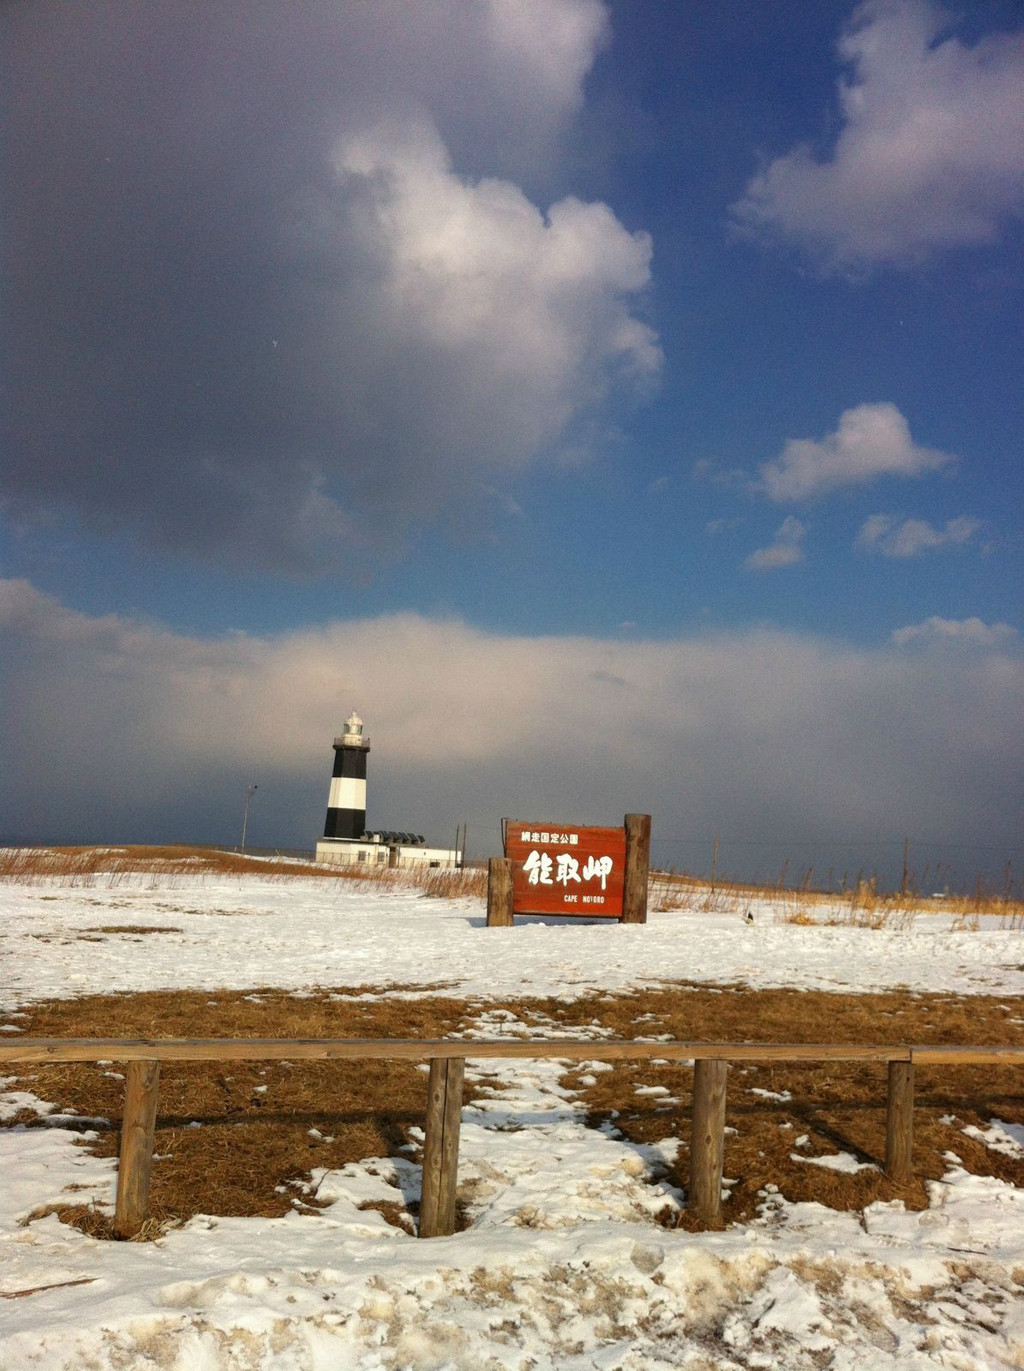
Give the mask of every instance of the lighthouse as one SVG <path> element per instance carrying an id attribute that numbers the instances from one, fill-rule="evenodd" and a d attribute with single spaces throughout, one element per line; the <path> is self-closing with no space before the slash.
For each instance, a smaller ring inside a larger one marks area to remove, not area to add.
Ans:
<path id="1" fill-rule="evenodd" d="M 323 838 L 353 840 L 362 839 L 366 828 L 366 790 L 367 758 L 370 748 L 370 739 L 363 736 L 363 721 L 354 710 L 345 722 L 345 733 L 334 740 L 335 758 Z"/>
<path id="2" fill-rule="evenodd" d="M 363 721 L 354 710 L 345 721 L 345 732 L 334 740 L 334 762 L 323 838 L 316 843 L 317 862 L 397 867 L 423 866 L 446 867 L 462 865 L 462 853 L 457 849 L 427 847 L 422 835 L 413 832 L 368 831 L 366 820 L 367 759 L 371 743 L 363 731 Z"/>

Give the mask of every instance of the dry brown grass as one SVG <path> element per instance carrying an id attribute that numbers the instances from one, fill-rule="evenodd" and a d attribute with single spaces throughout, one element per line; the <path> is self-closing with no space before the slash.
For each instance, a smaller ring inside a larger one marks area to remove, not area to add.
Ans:
<path id="1" fill-rule="evenodd" d="M 900 1198 L 911 1208 L 926 1207 L 925 1180 L 938 1180 L 950 1167 L 942 1154 L 956 1151 L 967 1169 L 1024 1186 L 1024 1161 L 999 1155 L 959 1132 L 966 1123 L 986 1127 L 993 1116 L 1024 1125 L 1024 1080 L 1019 1068 L 969 1067 L 918 1068 L 916 1073 L 914 1182 L 898 1188 L 878 1170 L 847 1175 L 792 1160 L 792 1153 L 813 1157 L 848 1151 L 859 1161 L 884 1166 L 887 1079 L 885 1063 L 822 1063 L 737 1064 L 730 1068 L 727 1125 L 724 1174 L 733 1182 L 724 1212 L 727 1223 L 752 1217 L 767 1185 L 776 1185 L 790 1201 L 811 1200 L 839 1209 L 859 1209 L 876 1200 Z M 551 1016 L 568 1024 L 599 1020 L 620 1037 L 667 1035 L 685 1041 L 734 1041 L 875 1044 L 1024 1044 L 1024 1016 L 1020 1000 L 906 993 L 843 995 L 791 990 L 758 991 L 682 986 L 550 1006 Z M 686 1188 L 689 1162 L 687 1140 L 693 1072 L 675 1065 L 623 1064 L 597 1075 L 595 1085 L 580 1086 L 580 1069 L 567 1073 L 566 1082 L 579 1090 L 594 1124 L 611 1123 L 631 1142 L 652 1142 L 670 1136 L 684 1139 L 671 1181 Z M 667 1087 L 675 1104 L 635 1094 L 641 1085 Z M 750 1092 L 755 1089 L 792 1096 L 778 1102 Z M 807 1145 L 795 1148 L 795 1139 L 807 1135 Z M 956 1124 L 940 1122 L 953 1114 Z"/>
<path id="2" fill-rule="evenodd" d="M 990 892 L 980 886 L 970 895 L 922 896 L 912 892 L 880 892 L 874 879 L 856 879 L 852 885 L 833 892 L 813 888 L 811 871 L 806 872 L 794 888 L 783 884 L 761 885 L 719 880 L 712 886 L 707 880 L 672 871 L 654 871 L 650 878 L 649 907 L 656 912 L 689 907 L 701 912 L 728 913 L 742 909 L 745 901 L 774 901 L 776 921 L 805 925 L 836 924 L 873 929 L 907 929 L 919 915 L 936 914 L 951 916 L 956 931 L 977 931 L 980 916 L 999 916 L 1005 929 L 1024 929 L 1024 902 L 1012 897 L 1012 884 L 1008 880 L 1003 894 Z"/>
<path id="3" fill-rule="evenodd" d="M 398 872 L 392 874 L 420 888 L 426 896 L 446 899 L 467 898 L 485 899 L 487 891 L 487 869 L 468 867 L 463 869 L 445 869 L 413 868 L 404 873 Z"/>
<path id="4" fill-rule="evenodd" d="M 399 870 L 367 865 L 342 866 L 289 859 L 270 859 L 213 848 L 185 845 L 160 846 L 10 848 L 0 850 L 0 883 L 51 884 L 63 887 L 93 886 L 100 878 L 105 886 L 129 884 L 147 876 L 163 885 L 188 876 L 246 876 L 277 882 L 301 877 L 354 882 L 377 889 L 414 888 L 429 896 L 445 898 L 482 898 L 486 893 L 486 870 L 418 867 Z"/>
<path id="5" fill-rule="evenodd" d="M 423 1125 L 426 1077 L 412 1062 L 326 1062 L 164 1062 L 161 1069 L 159 1113 L 151 1198 L 154 1234 L 163 1225 L 199 1214 L 275 1216 L 316 1202 L 294 1185 L 316 1167 L 333 1168 L 368 1157 L 392 1155 L 408 1141 L 408 1127 Z M 430 1037 L 445 1036 L 462 1023 L 464 1004 L 438 995 L 412 1000 L 380 998 L 359 1002 L 357 990 L 306 998 L 272 990 L 242 993 L 163 992 L 51 1002 L 31 1007 L 18 1024 L 31 1036 Z M 99 1155 L 116 1156 L 123 1103 L 123 1065 L 105 1063 L 20 1068 L 19 1082 L 67 1113 L 111 1121 L 88 1146 Z M 98 1236 L 110 1236 L 110 1221 L 101 1211 L 71 1204 L 53 1211 Z M 46 1125 L 25 1112 L 11 1122 Z"/>
<path id="6" fill-rule="evenodd" d="M 397 1152 L 424 1120 L 425 1074 L 408 1062 L 174 1063 L 162 1067 L 150 1236 L 194 1214 L 277 1215 L 316 1201 L 296 1186 L 315 1169 Z M 1024 1125 L 1024 1082 L 1015 1068 L 969 1067 L 918 1069 L 915 1120 L 915 1181 L 901 1190 L 874 1169 L 847 1176 L 791 1159 L 845 1151 L 880 1166 L 884 1160 L 886 1079 L 885 1064 L 820 1064 L 735 1065 L 730 1073 L 725 1173 L 732 1180 L 726 1222 L 752 1217 L 766 1187 L 775 1184 L 787 1198 L 851 1209 L 894 1197 L 917 1209 L 927 1204 L 924 1182 L 948 1171 L 947 1150 L 957 1152 L 967 1169 L 1024 1185 L 1024 1162 L 992 1152 L 959 1131 L 966 1123 L 985 1127 L 993 1116 Z M 618 1038 L 667 1035 L 687 1041 L 1024 1044 L 1024 1014 L 1019 1000 L 910 993 L 843 995 L 782 990 L 762 991 L 681 984 L 627 995 L 596 995 L 571 1003 L 543 1000 L 501 1002 L 519 1018 L 551 1020 L 553 1037 L 561 1026 L 600 1026 Z M 299 998 L 277 989 L 247 992 L 165 992 L 53 1002 L 27 1008 L 19 1023 L 26 1035 L 64 1037 L 215 1036 L 442 1037 L 472 1022 L 482 1006 L 439 994 L 407 1000 L 378 992 L 362 1002 L 353 990 Z M 568 1070 L 564 1081 L 578 1091 L 594 1126 L 611 1123 L 631 1142 L 677 1137 L 682 1143 L 671 1181 L 686 1188 L 692 1072 L 686 1066 L 619 1062 L 584 1086 L 585 1067 Z M 115 1155 L 124 1088 L 117 1064 L 55 1064 L 18 1068 L 17 1082 L 71 1114 L 111 1121 L 90 1146 L 103 1155 Z M 108 1237 L 110 1222 L 101 1210 L 68 1204 L 53 1211 L 89 1232 Z M 666 1086 L 669 1096 L 637 1096 L 639 1085 Z M 779 1102 L 751 1093 L 756 1088 L 792 1097 Z M 46 1126 L 27 1113 L 17 1122 Z"/>
<path id="7" fill-rule="evenodd" d="M 131 884 L 149 877 L 150 884 L 171 885 L 188 876 L 246 876 L 274 882 L 297 878 L 340 880 L 379 890 L 418 889 L 427 897 L 485 899 L 487 886 L 486 865 L 461 869 L 420 867 L 398 870 L 369 864 L 345 866 L 260 857 L 215 848 L 181 844 L 162 846 L 0 848 L 0 883 L 49 884 L 65 887 Z M 649 907 L 656 912 L 686 907 L 705 912 L 734 912 L 746 900 L 770 898 L 777 903 L 776 920 L 800 924 L 837 923 L 868 928 L 907 928 L 920 913 L 951 914 L 958 930 L 977 929 L 979 915 L 999 915 L 1005 928 L 1024 929 L 1024 902 L 1010 898 L 1011 882 L 1003 894 L 986 893 L 979 887 L 973 895 L 932 898 L 878 892 L 872 880 L 856 880 L 852 887 L 830 894 L 812 887 L 813 872 L 805 872 L 794 889 L 778 882 L 768 886 L 717 879 L 715 884 L 682 872 L 653 870 L 649 885 Z"/>
<path id="8" fill-rule="evenodd" d="M 214 848 L 182 844 L 161 846 L 63 847 L 17 848 L 0 849 L 0 880 L 9 883 L 50 883 L 67 886 L 92 884 L 95 877 L 102 876 L 113 884 L 143 875 L 156 875 L 163 878 L 190 875 L 244 875 L 278 878 L 306 875 L 343 874 L 346 868 L 327 869 L 312 862 L 264 859 Z"/>

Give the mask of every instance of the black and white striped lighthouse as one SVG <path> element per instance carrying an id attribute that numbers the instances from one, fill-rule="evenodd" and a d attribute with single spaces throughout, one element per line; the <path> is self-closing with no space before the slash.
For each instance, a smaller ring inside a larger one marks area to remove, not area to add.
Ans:
<path id="1" fill-rule="evenodd" d="M 324 837 L 349 840 L 357 840 L 363 837 L 366 824 L 366 778 L 367 756 L 370 749 L 369 737 L 363 737 L 363 722 L 354 711 L 345 722 L 345 733 L 334 740 L 335 759 L 324 832 Z"/>

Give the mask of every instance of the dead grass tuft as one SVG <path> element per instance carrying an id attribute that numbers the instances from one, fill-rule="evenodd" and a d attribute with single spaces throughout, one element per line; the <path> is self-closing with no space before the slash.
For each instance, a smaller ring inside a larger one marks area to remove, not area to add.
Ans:
<path id="1" fill-rule="evenodd" d="M 100 1239 L 123 1241 L 115 1231 L 113 1213 L 95 1204 L 82 1205 L 66 1204 L 43 1205 L 34 1210 L 21 1221 L 23 1227 L 34 1221 L 55 1214 L 60 1221 L 76 1228 L 87 1235 Z M 144 1222 L 137 1233 L 127 1241 L 138 1242 L 153 1241 L 180 1224 L 181 1220 L 170 1216 L 151 1215 Z"/>
<path id="2" fill-rule="evenodd" d="M 367 1201 L 358 1206 L 360 1211 L 372 1211 L 380 1213 L 391 1226 L 401 1228 L 411 1236 L 415 1236 L 415 1227 L 411 1220 L 409 1212 L 396 1203 L 385 1201 Z"/>
<path id="3" fill-rule="evenodd" d="M 81 938 L 88 934 L 119 935 L 139 935 L 177 933 L 182 933 L 183 929 L 166 926 L 158 926 L 131 924 L 125 925 L 106 925 L 87 928 L 82 930 L 77 936 Z"/>

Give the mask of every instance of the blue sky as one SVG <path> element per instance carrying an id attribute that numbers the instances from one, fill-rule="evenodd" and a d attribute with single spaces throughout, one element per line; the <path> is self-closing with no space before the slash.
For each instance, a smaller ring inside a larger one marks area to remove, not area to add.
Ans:
<path id="1" fill-rule="evenodd" d="M 354 704 L 379 740 L 378 822 L 444 833 L 467 816 L 483 837 L 516 807 L 602 821 L 627 808 L 651 808 L 666 859 L 682 861 L 720 831 L 771 863 L 804 849 L 819 867 L 866 862 L 902 833 L 992 870 L 1020 850 L 1022 213 L 1024 209 L 1024 27 L 1019 4 L 977 2 L 956 13 L 925 3 L 710 5 L 584 0 L 435 0 L 416 9 L 307 2 L 195 10 L 172 4 L 123 24 L 118 6 L 88 0 L 68 11 L 15 3 L 0 20 L 7 60 L 2 535 L 7 743 L 12 762 L 4 829 L 14 837 L 229 840 L 238 786 L 261 779 L 258 840 L 304 846 L 320 823 L 331 736 Z"/>

